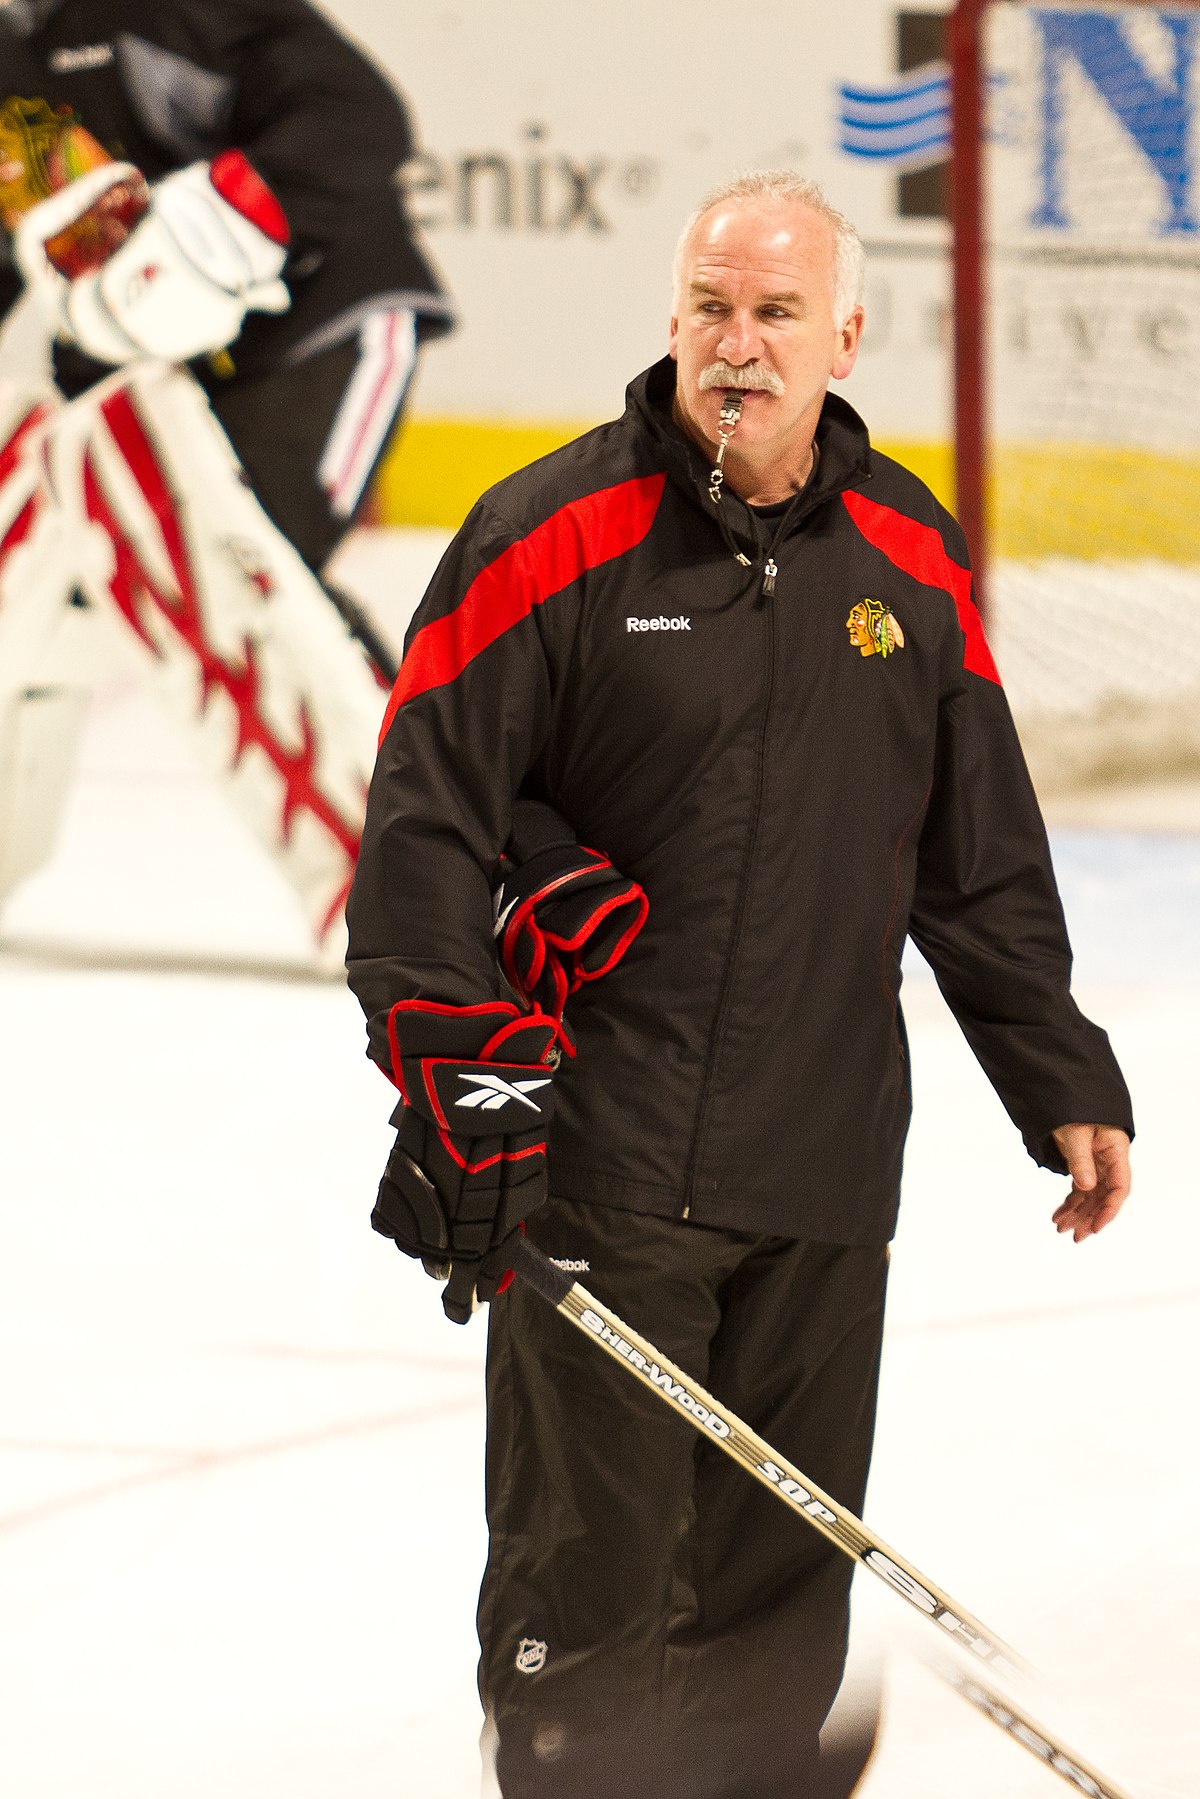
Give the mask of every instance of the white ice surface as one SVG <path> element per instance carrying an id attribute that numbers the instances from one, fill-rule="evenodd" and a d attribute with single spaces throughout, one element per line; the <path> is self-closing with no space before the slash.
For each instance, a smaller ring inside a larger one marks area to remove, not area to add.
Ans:
<path id="1" fill-rule="evenodd" d="M 20 1799 L 473 1799 L 479 1787 L 472 1613 L 481 1558 L 482 1322 L 462 1332 L 443 1322 L 435 1287 L 370 1233 L 365 1218 L 388 1143 L 389 1089 L 362 1058 L 358 1008 L 339 984 L 308 977 L 303 927 L 282 885 L 139 693 L 117 684 L 100 695 L 59 857 L 6 908 L 0 942 L 0 1794 Z M 1078 1249 L 1048 1225 L 1061 1183 L 1033 1169 L 922 969 L 905 986 L 917 1088 L 868 1517 L 886 1537 L 1063 1684 L 1030 1705 L 1141 1799 L 1200 1794 L 1200 1564 L 1194 1384 L 1200 1296 L 1200 1195 L 1193 1136 L 1200 1054 L 1200 839 L 1062 831 L 1055 843 L 1078 955 L 1078 998 L 1111 1032 L 1139 1110 L 1136 1196 L 1115 1228 Z M 1035 1799 L 1070 1790 L 946 1691 L 909 1655 L 933 1630 L 865 1575 L 859 1582 L 859 1637 L 889 1646 L 886 1726 L 866 1799 Z"/>

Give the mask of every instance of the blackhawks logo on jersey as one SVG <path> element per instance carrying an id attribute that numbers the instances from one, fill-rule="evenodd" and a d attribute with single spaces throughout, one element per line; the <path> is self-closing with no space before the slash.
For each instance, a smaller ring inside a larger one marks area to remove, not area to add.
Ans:
<path id="1" fill-rule="evenodd" d="M 853 605 L 846 622 L 851 644 L 864 657 L 879 654 L 885 658 L 905 645 L 904 633 L 898 621 L 885 604 L 869 597 L 864 597 Z"/>

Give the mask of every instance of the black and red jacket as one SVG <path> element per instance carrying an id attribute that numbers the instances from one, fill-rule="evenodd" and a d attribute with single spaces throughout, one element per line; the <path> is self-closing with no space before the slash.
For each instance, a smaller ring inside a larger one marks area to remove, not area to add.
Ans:
<path id="1" fill-rule="evenodd" d="M 675 365 L 664 360 L 630 386 L 626 414 L 504 481 L 480 500 L 449 549 L 414 620 L 384 728 L 350 906 L 349 979 L 368 1016 L 371 1054 L 388 1068 L 387 1015 L 395 1001 L 421 996 L 463 1005 L 504 993 L 492 940 L 491 883 L 519 792 L 547 800 L 649 895 L 649 920 L 617 969 L 571 1001 L 578 1056 L 560 1068 L 549 1153 L 552 1194 L 737 1229 L 847 1243 L 883 1242 L 893 1231 L 911 1096 L 898 966 L 906 934 L 917 940 L 982 1065 L 1038 1161 L 1062 1169 L 1050 1132 L 1070 1120 L 1132 1127 L 1128 1095 L 1104 1033 L 1082 1017 L 1069 994 L 1070 952 L 1039 810 L 971 594 L 962 532 L 919 480 L 871 448 L 864 425 L 843 401 L 827 397 L 819 426 L 817 472 L 782 524 L 773 593 L 763 574 L 778 519 L 756 515 L 726 487 L 718 509 L 709 496 L 706 460 L 670 420 Z M 886 618 L 888 651 L 863 654 L 849 615 L 870 599 L 861 617 Z"/>

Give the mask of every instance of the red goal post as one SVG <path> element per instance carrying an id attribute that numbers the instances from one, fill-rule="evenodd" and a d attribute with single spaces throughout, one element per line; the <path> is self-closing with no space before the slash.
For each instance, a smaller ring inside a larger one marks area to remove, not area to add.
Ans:
<path id="1" fill-rule="evenodd" d="M 1050 745 L 1042 763 L 1056 775 L 1135 774 L 1200 764 L 1200 630 L 1200 474 L 1200 0 L 958 0 L 949 21 L 953 143 L 950 177 L 954 313 L 954 421 L 957 503 L 1003 673 L 1024 731 Z"/>
<path id="2" fill-rule="evenodd" d="M 954 421 L 956 508 L 970 551 L 976 579 L 976 594 L 986 622 L 987 529 L 984 498 L 987 478 L 984 412 L 985 396 L 983 233 L 984 193 L 982 144 L 985 115 L 985 91 L 981 45 L 982 21 L 990 0 L 957 0 L 949 25 L 952 109 L 952 152 L 950 172 L 950 212 L 952 231 L 954 339 Z"/>

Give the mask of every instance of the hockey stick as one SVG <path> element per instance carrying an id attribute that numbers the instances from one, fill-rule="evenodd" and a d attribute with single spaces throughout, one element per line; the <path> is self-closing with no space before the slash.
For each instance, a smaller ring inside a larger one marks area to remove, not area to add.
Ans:
<path id="1" fill-rule="evenodd" d="M 861 1563 L 934 1623 L 950 1639 L 995 1669 L 1027 1675 L 1033 1671 L 1004 1641 L 870 1530 L 861 1520 L 805 1476 L 744 1423 L 523 1237 L 515 1259 L 517 1276 L 692 1426 L 702 1437 L 716 1445 L 856 1563 Z M 1022 1712 L 976 1681 L 951 1677 L 951 1685 L 1088 1799 L 1130 1799 L 1129 1795 Z"/>
<path id="2" fill-rule="evenodd" d="M 982 1679 L 951 1665 L 943 1659 L 930 1658 L 927 1664 L 939 1677 L 1014 1741 L 1034 1755 L 1046 1767 L 1059 1774 L 1078 1791 L 1095 1799 L 1105 1799 L 1114 1794 L 1123 1799 L 1128 1797 L 1070 1750 L 1066 1750 L 1055 1736 L 1026 1710 Z"/>

